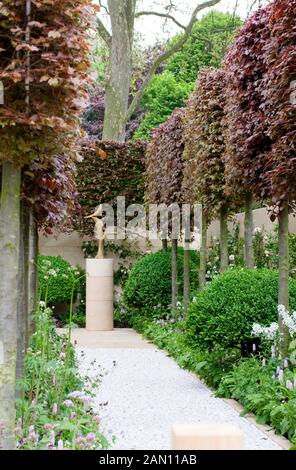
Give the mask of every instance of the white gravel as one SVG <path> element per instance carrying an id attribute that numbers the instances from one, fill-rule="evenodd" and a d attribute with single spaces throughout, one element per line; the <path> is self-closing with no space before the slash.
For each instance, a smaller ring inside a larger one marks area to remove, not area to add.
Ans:
<path id="1" fill-rule="evenodd" d="M 245 418 L 241 417 L 235 410 L 222 400 L 213 396 L 213 392 L 187 371 L 182 370 L 173 360 L 157 349 L 84 349 L 81 357 L 81 350 L 77 349 L 80 370 L 83 375 L 95 375 L 97 371 L 92 363 L 94 359 L 105 371 L 95 399 L 94 406 L 101 418 L 101 428 L 108 438 L 112 435 L 117 437 L 112 449 L 123 450 L 170 450 L 170 434 L 173 423 L 194 423 L 198 422 L 209 423 L 231 423 L 241 427 L 245 437 L 245 448 L 255 450 L 282 450 L 279 446 Z"/>

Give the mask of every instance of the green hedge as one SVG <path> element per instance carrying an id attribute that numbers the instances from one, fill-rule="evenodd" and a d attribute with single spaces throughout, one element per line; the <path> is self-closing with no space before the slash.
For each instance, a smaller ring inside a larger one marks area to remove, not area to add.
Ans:
<path id="1" fill-rule="evenodd" d="M 190 304 L 187 316 L 187 337 L 190 345 L 201 350 L 226 349 L 231 347 L 240 348 L 243 343 L 254 340 L 250 335 L 254 321 L 264 325 L 268 325 L 277 319 L 278 272 L 265 269 L 259 270 L 233 269 L 217 277 L 201 292 L 197 294 L 195 301 Z M 296 280 L 290 279 L 290 292 L 291 308 L 296 309 Z"/>
<path id="2" fill-rule="evenodd" d="M 39 286 L 41 294 L 41 300 L 45 300 L 46 291 L 48 288 L 48 293 L 47 300 L 49 304 L 60 302 L 63 303 L 70 303 L 73 282 L 70 270 L 71 270 L 74 276 L 78 278 L 81 276 L 81 268 L 71 267 L 71 264 L 60 256 L 39 256 L 38 261 L 38 266 Z M 75 298 L 80 287 L 80 283 L 77 283 L 75 289 Z M 57 274 L 53 276 L 51 273 L 52 270 Z"/>
<path id="3" fill-rule="evenodd" d="M 169 249 L 166 251 L 160 251 L 145 256 L 135 263 L 130 273 L 124 288 L 123 298 L 126 305 L 130 307 L 141 308 L 147 308 L 160 307 L 167 308 L 171 303 L 171 250 Z M 198 253 L 191 251 L 190 261 L 191 285 L 194 290 L 198 287 L 198 280 L 199 258 Z M 179 294 L 183 295 L 183 261 L 184 249 L 178 248 L 178 274 Z"/>

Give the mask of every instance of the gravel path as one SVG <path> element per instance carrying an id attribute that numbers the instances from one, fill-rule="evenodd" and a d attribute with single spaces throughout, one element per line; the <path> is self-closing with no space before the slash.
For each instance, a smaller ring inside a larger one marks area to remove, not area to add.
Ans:
<path id="1" fill-rule="evenodd" d="M 108 437 L 115 435 L 117 440 L 111 449 L 126 450 L 170 450 L 170 434 L 172 425 L 178 423 L 211 422 L 235 424 L 241 428 L 245 436 L 245 448 L 257 450 L 282 450 L 279 446 L 222 400 L 214 397 L 212 392 L 196 378 L 186 371 L 182 370 L 173 360 L 157 349 L 77 349 L 80 370 L 83 375 L 96 375 L 97 371 L 93 361 L 100 365 L 102 377 L 95 401 L 95 408 L 101 417 L 102 429 Z"/>

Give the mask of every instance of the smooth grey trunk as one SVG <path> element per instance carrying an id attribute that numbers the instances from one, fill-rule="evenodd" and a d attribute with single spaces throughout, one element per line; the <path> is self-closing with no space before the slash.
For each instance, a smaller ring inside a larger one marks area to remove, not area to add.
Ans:
<path id="1" fill-rule="evenodd" d="M 1 274 L 0 279 L 0 449 L 8 450 L 14 448 L 15 442 L 14 436 L 15 420 L 15 391 L 16 369 L 17 337 L 18 272 L 19 240 L 20 220 L 19 216 L 20 194 L 21 170 L 16 168 L 9 162 L 2 163 L 2 179 L 1 196 L 0 219 L 0 270 Z"/>
<path id="2" fill-rule="evenodd" d="M 222 207 L 220 211 L 220 271 L 221 273 L 225 272 L 228 268 L 229 264 L 228 247 L 228 225 L 227 227 L 228 212 L 226 208 Z"/>
<path id="3" fill-rule="evenodd" d="M 22 378 L 24 370 L 24 357 L 27 346 L 28 338 L 28 267 L 29 245 L 29 221 L 28 212 L 22 202 L 20 204 L 20 226 L 19 249 L 18 287 L 17 325 L 17 351 L 16 374 L 16 380 Z M 19 389 L 17 389 L 17 390 L 19 394 Z"/>
<path id="4" fill-rule="evenodd" d="M 138 90 L 129 104 L 129 94 L 131 82 L 132 56 L 134 33 L 134 23 L 136 17 L 151 15 L 155 15 L 172 19 L 172 15 L 148 11 L 136 12 L 136 6 L 137 0 L 108 0 L 108 7 L 111 25 L 111 34 L 99 17 L 97 20 L 97 26 L 99 35 L 103 39 L 107 46 L 109 51 L 109 65 L 107 73 L 105 101 L 105 114 L 103 132 L 103 139 L 110 139 L 120 141 L 125 141 L 125 133 L 126 123 L 139 108 L 144 92 L 147 88 L 152 78 L 157 71 L 160 65 L 164 63 L 175 53 L 182 49 L 183 46 L 191 35 L 195 24 L 198 19 L 198 15 L 201 11 L 214 6 L 220 2 L 220 0 L 207 0 L 195 6 L 190 19 L 186 27 L 182 25 L 174 18 L 174 22 L 184 29 L 184 33 L 180 36 L 179 40 L 175 42 L 156 58 L 151 65 L 141 86 Z"/>
<path id="5" fill-rule="evenodd" d="M 244 230 L 245 252 L 245 265 L 247 268 L 254 269 L 254 260 L 253 237 L 253 197 L 251 193 L 247 193 L 245 200 L 245 207 Z"/>
<path id="6" fill-rule="evenodd" d="M 185 240 L 184 253 L 184 257 L 183 262 L 184 260 L 183 269 L 183 300 L 184 312 L 186 315 L 190 299 L 190 255 L 189 242 Z"/>
<path id="7" fill-rule="evenodd" d="M 37 306 L 38 290 L 38 271 L 37 267 L 38 257 L 38 232 L 37 223 L 35 219 L 33 210 L 30 210 L 29 219 L 29 244 L 28 267 L 28 333 L 29 339 L 34 331 L 33 315 L 36 311 Z"/>
<path id="8" fill-rule="evenodd" d="M 281 211 L 278 216 L 279 228 L 279 280 L 278 303 L 279 305 L 283 305 L 289 311 L 289 243 L 288 239 L 289 231 L 289 211 L 286 205 Z M 279 323 L 281 336 L 280 343 L 280 351 L 283 358 L 286 358 L 287 356 L 289 344 L 289 332 L 287 327 L 283 323 L 280 316 Z"/>
<path id="9" fill-rule="evenodd" d="M 175 314 L 177 310 L 178 294 L 178 270 L 177 265 L 178 259 L 177 261 L 178 253 L 178 241 L 173 239 L 172 242 L 172 250 L 171 254 L 172 262 L 172 313 Z"/>
<path id="10" fill-rule="evenodd" d="M 129 100 L 129 95 L 132 72 L 132 56 L 134 29 L 135 8 L 136 0 L 108 0 L 108 5 L 112 31 L 112 36 L 110 39 L 108 80 L 106 85 L 105 104 L 105 114 L 103 130 L 103 140 L 115 140 L 121 142 L 125 142 L 125 133 Z"/>
<path id="11" fill-rule="evenodd" d="M 204 210 L 202 210 L 202 217 L 201 238 L 200 256 L 199 277 L 199 289 L 201 290 L 205 287 L 206 283 L 206 274 L 207 252 L 207 219 L 205 215 Z"/>

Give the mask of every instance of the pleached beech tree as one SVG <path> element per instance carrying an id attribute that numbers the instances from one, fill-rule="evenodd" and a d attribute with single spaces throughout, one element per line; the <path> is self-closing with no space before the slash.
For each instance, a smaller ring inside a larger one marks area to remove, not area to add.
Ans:
<path id="1" fill-rule="evenodd" d="M 29 217 L 29 223 L 23 220 L 20 232 L 24 249 L 20 251 L 20 266 L 25 275 L 19 277 L 22 283 L 19 290 L 19 297 L 24 299 L 19 317 L 24 321 L 20 322 L 21 327 L 18 332 L 23 342 L 24 338 L 27 347 L 33 326 L 33 320 L 32 315 L 36 307 L 37 293 L 37 271 L 38 249 L 38 230 L 46 235 L 51 234 L 56 230 L 68 232 L 73 229 L 73 224 L 78 224 L 81 217 L 81 209 L 75 180 L 76 170 L 75 163 L 76 155 L 64 154 L 56 154 L 50 157 L 48 155 L 42 165 L 41 161 L 33 161 L 22 169 L 21 198 L 22 205 L 21 220 Z M 22 357 L 17 363 L 18 369 L 17 377 L 22 375 Z M 21 331 L 25 331 L 25 336 L 20 335 Z M 27 289 L 23 288 L 26 282 Z M 60 151 L 63 147 L 61 141 Z M 22 263 L 22 253 L 24 258 Z"/>
<path id="2" fill-rule="evenodd" d="M 183 201 L 182 189 L 183 169 L 183 164 L 182 157 L 184 149 L 183 130 L 183 122 L 182 124 L 184 109 L 176 109 L 172 114 L 168 121 L 161 125 L 152 132 L 152 138 L 147 147 L 146 156 L 146 199 L 149 204 L 165 205 L 172 208 L 168 218 L 168 226 L 171 233 L 172 255 L 172 309 L 175 313 L 177 308 L 178 294 L 177 263 L 177 255 L 179 234 L 173 230 L 173 225 L 178 226 L 178 219 L 179 213 L 177 208 Z M 187 303 L 189 296 L 189 281 L 187 271 L 185 267 L 187 283 L 184 278 L 185 297 L 184 302 Z M 188 253 L 187 252 L 185 264 L 189 266 Z M 168 234 L 161 233 L 162 238 L 167 238 Z M 164 229 L 161 225 L 160 230 Z"/>
<path id="3" fill-rule="evenodd" d="M 228 268 L 228 253 L 227 238 L 228 234 L 227 221 L 229 209 L 233 207 L 232 197 L 227 196 L 225 192 L 224 163 L 223 159 L 225 150 L 224 129 L 223 124 L 225 100 L 224 90 L 225 86 L 225 78 L 223 69 L 203 69 L 200 74 L 196 89 L 191 96 L 188 102 L 184 118 L 184 137 L 185 141 L 184 162 L 184 190 L 186 194 L 191 191 L 194 201 L 202 204 L 202 233 L 200 275 L 200 289 L 205 285 L 206 261 L 207 226 L 214 217 L 219 216 L 220 220 L 220 252 L 221 273 Z"/>
<path id="4" fill-rule="evenodd" d="M 261 192 L 274 208 L 273 217 L 278 216 L 279 230 L 279 292 L 278 303 L 289 309 L 289 249 L 288 244 L 289 222 L 289 212 L 296 208 L 296 203 L 296 104 L 292 96 L 293 82 L 295 85 L 296 75 L 296 43 L 295 22 L 296 0 L 275 0 L 270 6 L 268 26 L 270 31 L 270 36 L 264 48 L 264 60 L 265 72 L 263 80 L 259 84 L 259 90 L 262 96 L 262 107 L 267 127 L 267 136 L 270 140 L 270 145 L 264 155 L 264 171 L 261 183 Z M 289 336 L 287 328 L 279 317 L 281 336 L 281 350 L 283 357 L 286 357 L 289 344 Z"/>
<path id="5" fill-rule="evenodd" d="M 105 105 L 105 113 L 103 133 L 103 140 L 109 140 L 124 141 L 126 124 L 138 109 L 143 94 L 160 65 L 182 48 L 192 33 L 193 27 L 198 20 L 197 16 L 200 12 L 218 4 L 221 0 L 193 1 L 194 5 L 190 19 L 187 25 L 183 25 L 173 16 L 174 6 L 171 2 L 166 8 L 156 11 L 142 11 L 138 9 L 139 0 L 108 0 L 100 2 L 109 20 L 105 23 L 99 17 L 97 23 L 98 33 L 107 46 L 109 53 L 106 88 Z M 130 103 L 129 96 L 131 87 L 133 46 L 135 35 L 135 21 L 145 16 L 156 16 L 168 21 L 173 21 L 183 32 L 179 39 L 157 56 L 150 66 L 149 70 L 141 86 Z M 109 21 L 111 28 L 107 28 Z"/>
<path id="6" fill-rule="evenodd" d="M 53 3 L 46 0 L 2 0 L 0 4 L 0 77 L 4 90 L 4 104 L 0 106 L 0 137 L 1 141 L 0 160 L 2 167 L 0 222 L 0 270 L 6 274 L 0 279 L 0 426 L 3 431 L 0 438 L 0 448 L 9 449 L 14 447 L 15 376 L 16 369 L 17 328 L 24 319 L 17 319 L 18 301 L 18 288 L 20 221 L 20 195 L 22 172 L 23 167 L 33 161 L 42 161 L 45 156 L 49 157 L 60 151 L 59 145 L 62 140 L 64 149 L 72 149 L 77 135 L 78 117 L 85 94 L 85 88 L 89 66 L 89 32 L 95 11 L 90 0 L 57 0 Z M 24 221 L 35 221 L 31 213 Z"/>
<path id="7" fill-rule="evenodd" d="M 261 176 L 263 160 L 257 157 L 270 141 L 265 133 L 266 123 L 261 106 L 262 100 L 261 94 L 258 89 L 259 80 L 262 80 L 266 67 L 264 63 L 263 50 L 269 35 L 268 20 L 269 8 L 258 10 L 245 24 L 241 29 L 233 45 L 229 50 L 224 61 L 226 93 L 225 133 L 226 139 L 225 168 L 226 190 L 231 194 L 234 190 L 240 192 L 241 200 L 245 202 L 245 263 L 247 267 L 254 268 L 253 238 L 253 203 Z"/>
<path id="8" fill-rule="evenodd" d="M 231 150 L 226 173 L 228 181 L 236 181 L 245 189 L 250 189 L 257 198 L 271 206 L 271 217 L 274 221 L 278 216 L 279 228 L 279 290 L 278 303 L 289 309 L 289 251 L 288 247 L 289 213 L 295 206 L 296 196 L 295 185 L 296 165 L 295 167 L 296 115 L 295 103 L 292 98 L 292 87 L 296 77 L 295 12 L 296 4 L 295 0 L 276 0 L 264 9 L 259 9 L 246 23 L 236 41 L 233 52 L 229 52 L 226 62 L 229 75 L 227 88 L 230 92 L 230 101 L 229 112 L 242 115 L 235 123 L 239 128 L 235 135 L 234 124 L 229 116 L 230 145 L 238 152 L 234 158 Z M 279 317 L 281 336 L 281 355 L 286 358 L 289 342 L 288 329 Z M 234 94 L 239 95 L 235 101 Z M 237 72 L 239 77 L 234 78 Z"/>

